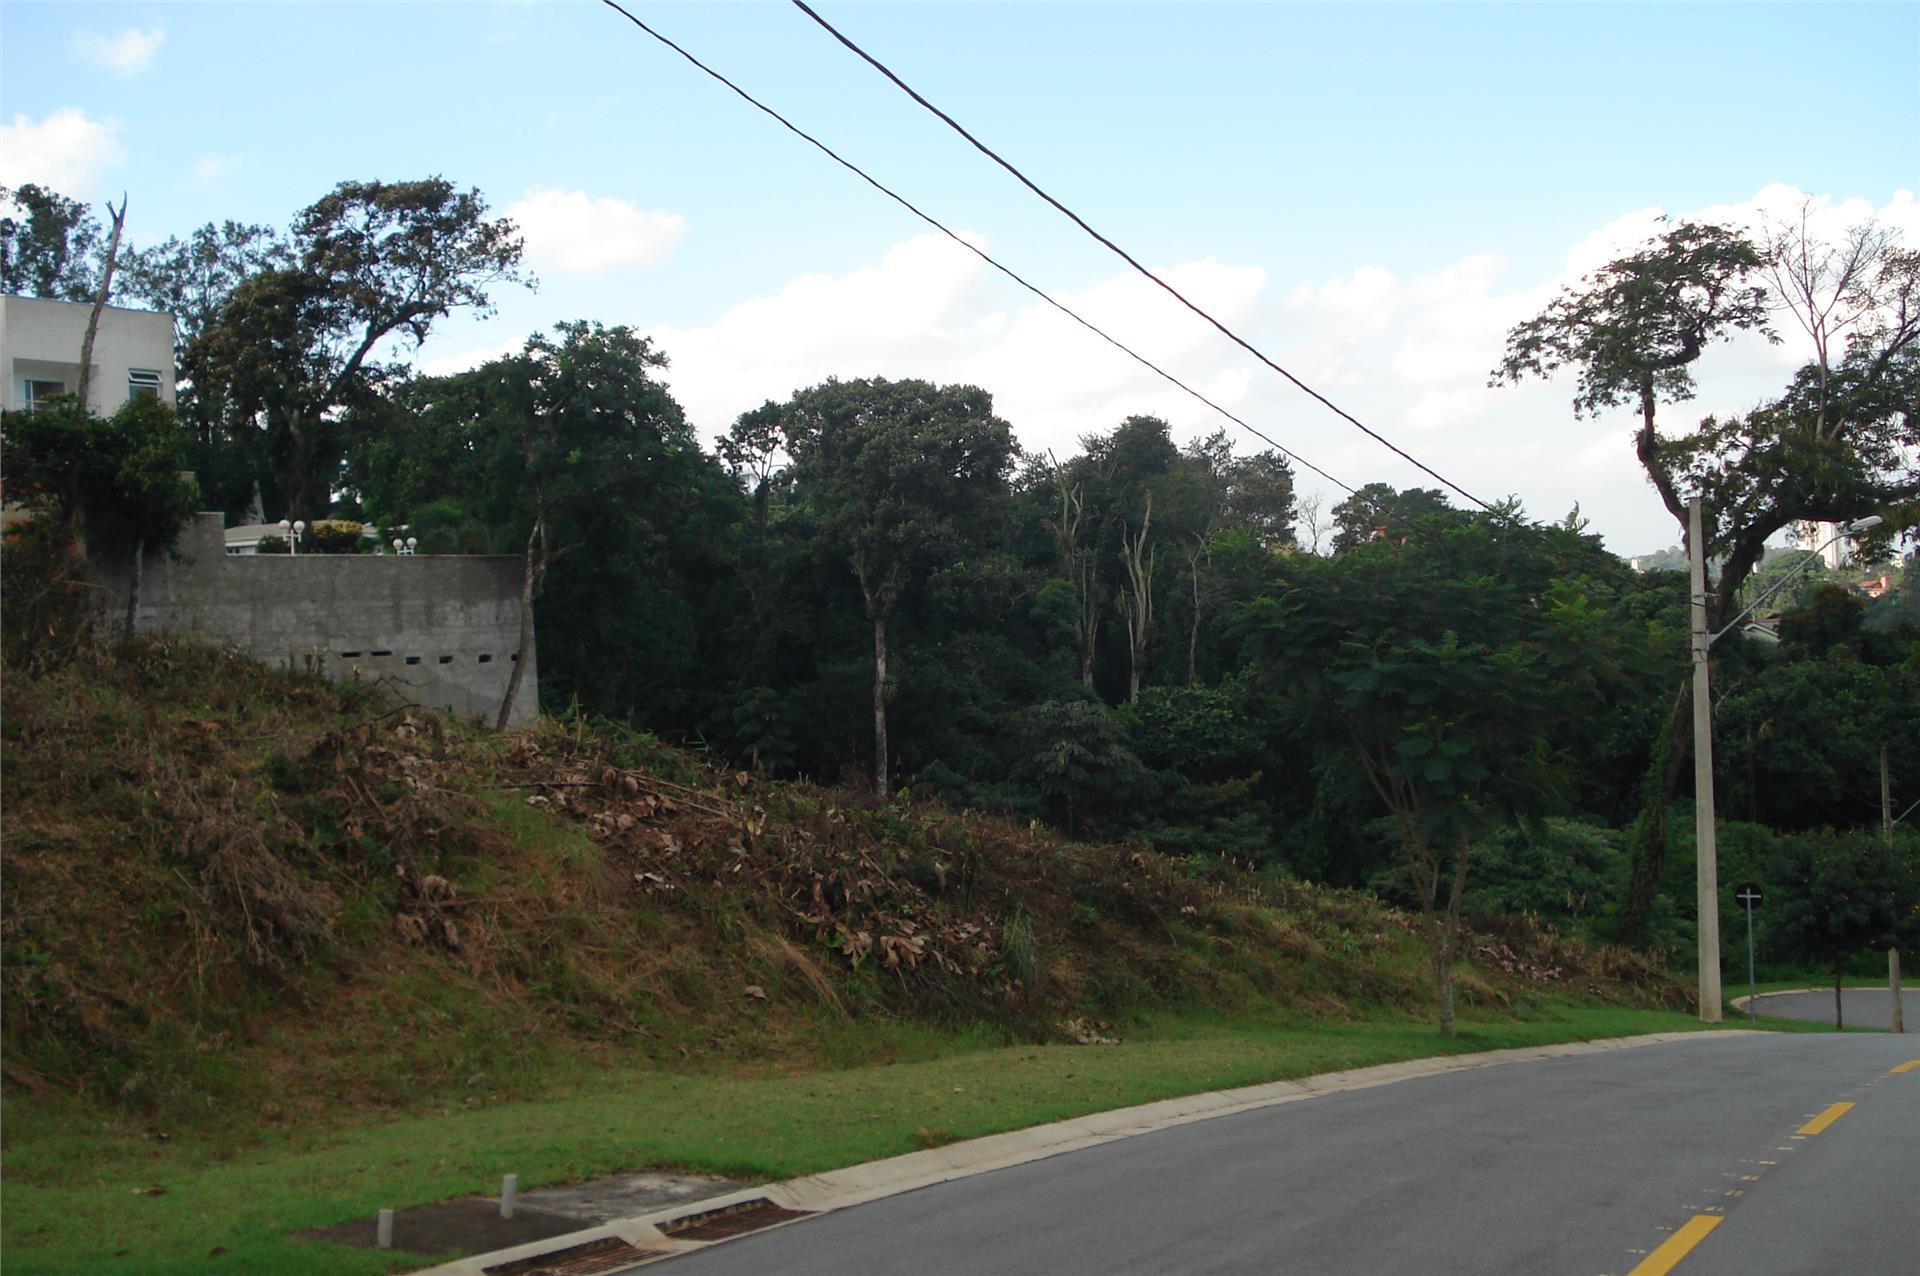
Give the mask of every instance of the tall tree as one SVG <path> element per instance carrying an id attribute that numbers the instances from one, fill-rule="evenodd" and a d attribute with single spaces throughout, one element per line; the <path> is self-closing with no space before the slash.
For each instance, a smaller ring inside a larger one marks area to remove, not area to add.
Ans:
<path id="1" fill-rule="evenodd" d="M 31 182 L 12 188 L 0 187 L 0 293 L 76 302 L 90 302 L 99 288 L 98 256 L 103 232 L 88 205 Z"/>
<path id="2" fill-rule="evenodd" d="M 1574 407 L 1582 415 L 1636 400 L 1642 415 L 1634 446 L 1650 481 L 1684 530 L 1686 493 L 1700 494 L 1709 516 L 1707 551 L 1723 564 L 1708 604 L 1710 624 L 1718 626 L 1775 533 L 1799 520 L 1845 522 L 1875 511 L 1890 515 L 1889 530 L 1907 530 L 1920 520 L 1920 257 L 1874 231 L 1854 233 L 1837 253 L 1778 234 L 1767 251 L 1726 227 L 1683 224 L 1564 292 L 1544 313 L 1512 330 L 1495 384 L 1573 367 L 1579 378 Z M 1773 303 L 1792 309 L 1815 343 L 1816 359 L 1798 373 L 1781 398 L 1738 417 L 1706 420 L 1692 435 L 1668 436 L 1656 428 L 1656 405 L 1692 397 L 1692 367 L 1710 344 L 1746 329 L 1765 332 Z M 1687 771 L 1691 694 L 1683 688 L 1656 749 L 1656 769 L 1637 831 L 1626 921 L 1630 937 L 1644 926 L 1665 869 L 1668 807 Z M 1846 357 L 1832 363 L 1831 340 L 1845 333 Z M 1769 277 L 1783 289 L 1770 299 Z"/>
<path id="3" fill-rule="evenodd" d="M 63 540 L 81 534 L 89 558 L 126 565 L 128 584 L 124 625 L 129 634 L 137 621 L 144 561 L 147 549 L 170 547 L 197 505 L 197 486 L 181 473 L 187 439 L 171 406 L 150 397 L 131 397 L 107 418 L 92 417 L 73 398 L 61 397 L 52 409 L 8 414 L 1 431 L 9 497 L 35 511 L 46 532 Z"/>
<path id="4" fill-rule="evenodd" d="M 1059 464 L 1048 457 L 1049 478 L 1057 498 L 1050 526 L 1059 549 L 1061 575 L 1071 590 L 1076 603 L 1075 618 L 1080 682 L 1090 690 L 1094 684 L 1094 663 L 1099 631 L 1100 599 L 1095 553 L 1088 540 L 1095 534 L 1087 512 L 1087 478 L 1081 467 Z"/>
<path id="5" fill-rule="evenodd" d="M 511 553 L 522 556 L 522 604 L 530 593 L 537 624 L 542 701 L 641 723 L 664 733 L 692 732 L 711 709 L 714 686 L 747 661 L 727 644 L 729 622 L 743 613 L 733 574 L 736 529 L 745 517 L 745 504 L 717 460 L 702 451 L 660 376 L 666 358 L 646 339 L 625 328 L 571 322 L 529 339 L 522 351 L 457 376 L 415 379 L 396 388 L 394 409 L 353 441 L 350 489 L 372 517 L 389 526 L 407 524 L 426 552 Z"/>
<path id="6" fill-rule="evenodd" d="M 1511 820 L 1538 819 L 1559 808 L 1568 790 L 1567 766 L 1557 744 L 1563 725 L 1593 698 L 1604 659 L 1585 633 L 1585 610 L 1577 591 L 1547 585 L 1554 561 L 1543 541 L 1565 533 L 1516 528 L 1497 533 L 1485 520 L 1464 528 L 1435 529 L 1405 542 L 1375 542 L 1326 560 L 1301 556 L 1287 562 L 1282 588 L 1249 608 L 1253 652 L 1264 677 L 1285 689 L 1310 737 L 1318 741 L 1317 775 L 1323 788 L 1369 791 L 1388 814 L 1428 932 L 1441 1031 L 1454 1034 L 1454 972 L 1470 847 L 1477 838 Z"/>
<path id="7" fill-rule="evenodd" d="M 384 350 L 418 348 L 437 321 L 457 309 L 491 313 L 490 289 L 520 281 L 521 240 L 510 221 L 487 218 L 487 206 L 477 191 L 462 192 L 440 177 L 404 182 L 346 182 L 296 216 L 291 237 L 293 265 L 251 275 L 231 291 L 215 319 L 187 354 L 194 380 L 219 384 L 233 429 L 258 420 L 282 469 L 289 513 L 309 519 L 325 516 L 340 475 L 344 434 L 338 418 L 342 408 L 371 390 L 380 371 L 376 359 Z"/>
<path id="8" fill-rule="evenodd" d="M 90 398 L 94 350 L 100 319 L 110 296 L 119 256 L 127 209 L 127 197 L 123 194 L 121 207 L 116 210 L 109 203 L 108 208 L 111 220 L 111 230 L 108 243 L 103 254 L 99 281 L 82 342 L 76 399 L 84 408 Z"/>
<path id="9" fill-rule="evenodd" d="M 991 397 L 978 387 L 869 379 L 828 382 L 798 393 L 780 407 L 782 433 L 792 464 L 795 499 L 813 509 L 819 534 L 844 549 L 864 601 L 873 641 L 872 700 L 875 790 L 884 797 L 891 790 L 887 708 L 889 624 L 905 590 L 926 565 L 956 562 L 994 504 L 1005 496 L 1015 448 L 1008 424 L 993 414 Z"/>
<path id="10" fill-rule="evenodd" d="M 1342 554 L 1370 541 L 1400 539 L 1424 520 L 1434 519 L 1457 525 L 1466 521 L 1466 515 L 1452 507 L 1439 489 L 1411 488 L 1398 491 L 1387 483 L 1369 483 L 1354 491 L 1331 510 L 1331 519 L 1336 531 L 1331 547 L 1332 554 Z"/>
<path id="11" fill-rule="evenodd" d="M 1509 332 L 1505 356 L 1492 373 L 1491 384 L 1516 383 L 1529 377 L 1549 377 L 1566 367 L 1576 371 L 1575 415 L 1594 415 L 1629 403 L 1638 408 L 1642 422 L 1633 440 L 1637 456 L 1665 506 L 1684 530 L 1687 521 L 1685 500 L 1677 484 L 1670 439 L 1660 433 L 1656 418 L 1660 403 L 1691 400 L 1696 389 L 1691 368 L 1711 344 L 1747 330 L 1770 334 L 1768 293 L 1758 279 L 1766 257 L 1747 237 L 1728 227 L 1686 221 L 1672 226 L 1635 253 L 1612 261 L 1561 294 L 1539 315 Z"/>
<path id="12" fill-rule="evenodd" d="M 1775 887 L 1768 900 L 1769 937 L 1789 956 L 1818 962 L 1833 973 L 1836 1031 L 1844 1026 L 1842 988 L 1847 960 L 1893 934 L 1920 905 L 1920 879 L 1898 849 L 1875 834 L 1818 829 L 1782 837 L 1770 871 Z"/>

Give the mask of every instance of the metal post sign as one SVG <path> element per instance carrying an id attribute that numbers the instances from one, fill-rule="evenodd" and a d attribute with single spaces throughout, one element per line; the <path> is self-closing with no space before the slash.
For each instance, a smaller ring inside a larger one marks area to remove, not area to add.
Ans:
<path id="1" fill-rule="evenodd" d="M 1747 916 L 1749 968 L 1749 992 L 1748 1007 L 1750 1021 L 1757 1019 L 1753 924 L 1753 910 L 1762 903 L 1763 894 L 1758 885 L 1747 883 L 1737 887 L 1734 898 L 1745 907 Z"/>

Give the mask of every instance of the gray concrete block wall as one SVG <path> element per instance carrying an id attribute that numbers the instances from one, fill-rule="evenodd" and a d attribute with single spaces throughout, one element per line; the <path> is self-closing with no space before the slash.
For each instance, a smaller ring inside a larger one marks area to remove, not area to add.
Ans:
<path id="1" fill-rule="evenodd" d="M 222 519 L 218 513 L 197 515 L 182 533 L 172 555 L 150 555 L 145 567 L 137 631 L 186 634 L 222 641 L 272 666 L 314 670 L 330 678 L 385 681 L 403 698 L 456 715 L 493 722 L 517 656 L 528 664 L 510 725 L 527 726 L 538 716 L 537 653 L 517 651 L 522 562 L 511 556 L 226 555 Z M 95 572 L 123 610 L 128 577 L 125 569 Z"/>

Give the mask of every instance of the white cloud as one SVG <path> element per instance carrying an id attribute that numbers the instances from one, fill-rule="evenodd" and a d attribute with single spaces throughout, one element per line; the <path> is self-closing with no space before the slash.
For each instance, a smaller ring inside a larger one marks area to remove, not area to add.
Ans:
<path id="1" fill-rule="evenodd" d="M 73 52 L 82 60 L 98 68 L 123 77 L 132 77 L 148 70 L 167 33 L 162 29 L 143 32 L 132 27 L 113 35 L 106 35 L 88 29 L 75 33 L 71 42 Z"/>
<path id="2" fill-rule="evenodd" d="M 614 197 L 590 197 L 585 191 L 535 187 L 505 211 L 525 237 L 527 260 L 536 267 L 560 273 L 596 274 L 627 267 L 656 264 L 662 260 L 685 230 L 685 219 L 678 214 L 646 210 Z"/>
<path id="3" fill-rule="evenodd" d="M 493 360 L 520 353 L 526 342 L 519 340 L 512 340 L 503 343 L 472 348 L 423 360 L 417 370 L 422 376 L 446 376 L 471 370 Z"/>
<path id="4" fill-rule="evenodd" d="M 1486 384 L 1512 326 L 1538 311 L 1560 288 L 1659 231 L 1663 209 L 1641 209 L 1613 218 L 1569 246 L 1562 269 L 1548 278 L 1514 278 L 1512 265 L 1495 252 L 1474 252 L 1435 270 L 1403 276 L 1367 264 L 1275 287 L 1263 266 L 1206 259 L 1160 270 L 1182 291 L 1352 414 L 1482 498 L 1518 494 L 1537 517 L 1558 518 L 1577 502 L 1614 548 L 1633 553 L 1674 541 L 1672 522 L 1639 473 L 1630 442 L 1637 415 L 1625 410 L 1586 420 L 1573 418 L 1571 376 L 1492 389 Z M 739 303 L 706 326 L 652 330 L 672 362 L 668 380 L 702 436 L 722 432 L 740 412 L 834 376 L 916 377 L 981 384 L 1029 451 L 1073 452 L 1085 433 L 1109 430 L 1129 413 L 1161 414 L 1184 440 L 1228 423 L 1055 310 L 1008 287 L 975 256 L 936 235 L 901 241 L 875 263 L 842 275 L 804 274 L 772 293 Z M 1337 419 L 1135 274 L 1104 279 L 1059 300 L 1165 369 L 1346 482 L 1433 486 L 1436 482 Z M 1713 348 L 1699 364 L 1700 397 L 1662 410 L 1663 429 L 1681 433 L 1709 411 L 1744 411 L 1776 393 L 1807 352 L 1797 331 L 1776 347 L 1751 334 Z M 1877 208 L 1864 201 L 1817 201 L 1822 229 L 1840 229 L 1870 211 L 1894 227 L 1920 220 L 1913 194 L 1902 190 Z M 1771 186 L 1748 201 L 1676 214 L 1737 222 L 1799 209 L 1802 193 Z M 1230 428 L 1243 450 L 1266 446 Z M 1302 472 L 1306 491 L 1325 485 Z"/>
<path id="5" fill-rule="evenodd" d="M 91 120 L 78 107 L 57 110 L 36 123 L 23 115 L 15 115 L 10 123 L 0 124 L 0 185 L 14 186 L 33 182 L 76 198 L 91 195 L 102 170 L 125 159 L 116 124 Z"/>

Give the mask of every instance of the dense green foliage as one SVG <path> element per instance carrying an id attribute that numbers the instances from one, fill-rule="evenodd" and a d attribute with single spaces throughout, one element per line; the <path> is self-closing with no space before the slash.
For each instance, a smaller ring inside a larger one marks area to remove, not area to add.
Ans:
<path id="1" fill-rule="evenodd" d="M 572 322 L 464 374 L 415 376 L 404 358 L 452 311 L 486 312 L 492 290 L 521 282 L 519 233 L 472 192 L 439 179 L 343 183 L 277 229 L 226 222 L 125 254 L 115 294 L 179 315 L 182 424 L 145 422 L 140 465 L 184 454 L 228 516 L 349 517 L 419 537 L 422 551 L 521 554 L 538 632 L 543 706 L 634 724 L 765 775 L 925 790 L 958 804 L 1091 836 L 1140 839 L 1205 871 L 1226 860 L 1341 885 L 1370 884 L 1436 910 L 1523 909 L 1578 928 L 1620 926 L 1630 865 L 1629 933 L 1656 944 L 1684 942 L 1689 889 L 1665 855 L 1670 812 L 1687 798 L 1685 580 L 1677 571 L 1634 572 L 1568 520 L 1541 528 L 1516 508 L 1464 512 L 1435 490 L 1366 484 L 1326 511 L 1297 501 L 1285 456 L 1237 453 L 1224 433 L 1181 444 L 1157 416 L 1089 422 L 1074 456 L 1028 455 L 983 388 L 876 376 L 830 380 L 743 414 L 708 450 L 668 391 L 669 351 L 627 328 Z M 1863 607 L 1854 570 L 1780 592 L 1780 644 L 1731 635 L 1714 650 L 1721 796 L 1727 814 L 1781 831 L 1873 828 L 1920 796 L 1918 574 L 1888 559 L 1920 512 L 1913 446 L 1920 377 L 1919 259 L 1884 234 L 1863 232 L 1847 279 L 1829 278 L 1727 228 L 1683 224 L 1596 272 L 1514 330 L 1496 380 L 1574 371 L 1577 412 L 1637 406 L 1640 460 L 1669 509 L 1698 491 L 1711 503 L 1715 614 L 1729 617 L 1799 558 L 1763 559 L 1763 542 L 1796 520 L 1885 517 L 1863 549 L 1890 587 Z M 1691 395 L 1695 365 L 1720 341 L 1793 313 L 1819 351 L 1771 403 L 1689 433 L 1656 418 Z M 98 274 L 99 228 L 86 208 L 37 187 L 19 187 L 8 227 L 7 286 L 57 296 L 80 295 Z M 164 541 L 163 484 L 86 514 L 102 546 Z M 65 491 L 14 456 L 60 456 L 60 418 L 8 427 L 9 481 Z M 91 445 L 67 457 L 96 494 L 143 482 Z M 1845 295 L 1850 327 L 1826 330 L 1820 298 Z"/>

